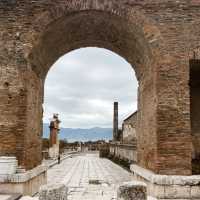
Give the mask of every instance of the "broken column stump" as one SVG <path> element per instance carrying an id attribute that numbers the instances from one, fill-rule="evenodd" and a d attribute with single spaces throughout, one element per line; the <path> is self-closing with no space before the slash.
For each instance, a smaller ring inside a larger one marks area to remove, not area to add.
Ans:
<path id="1" fill-rule="evenodd" d="M 146 184 L 142 182 L 133 181 L 131 182 L 126 182 L 119 186 L 117 193 L 117 200 L 147 200 L 147 188 Z"/>
<path id="2" fill-rule="evenodd" d="M 43 186 L 40 188 L 39 196 L 39 200 L 67 200 L 67 194 L 68 188 L 63 184 L 57 184 L 49 185 L 50 184 Z"/>

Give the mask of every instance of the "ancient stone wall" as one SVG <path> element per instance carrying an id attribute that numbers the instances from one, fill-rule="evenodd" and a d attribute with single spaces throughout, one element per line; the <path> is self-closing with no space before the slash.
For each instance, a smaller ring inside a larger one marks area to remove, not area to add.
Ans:
<path id="1" fill-rule="evenodd" d="M 122 125 L 123 129 L 122 132 L 123 130 L 123 143 L 129 144 L 131 143 L 135 143 L 137 139 L 137 135 L 136 131 L 137 125 L 137 112 L 134 113 L 129 116 L 129 117 L 124 120 Z"/>
<path id="2" fill-rule="evenodd" d="M 126 59 L 133 67 L 139 82 L 138 109 L 138 120 L 137 131 L 139 135 L 138 140 L 138 160 L 140 165 L 161 174 L 178 174 L 187 175 L 191 174 L 191 166 L 192 154 L 190 116 L 189 69 L 189 61 L 191 52 L 199 47 L 200 18 L 199 14 L 200 2 L 193 0 L 189 1 L 185 0 L 180 1 L 164 0 L 144 0 L 140 1 L 132 0 L 71 0 L 65 1 L 59 0 L 30 1 L 26 0 L 14 1 L 2 0 L 0 4 L 0 96 L 0 110 L 1 114 L 0 121 L 0 155 L 16 155 L 21 165 L 29 170 L 41 162 L 41 144 L 40 140 L 43 93 L 43 86 L 46 74 L 53 63 L 62 55 L 74 49 L 91 46 L 107 48 L 117 53 Z"/>
<path id="3" fill-rule="evenodd" d="M 109 152 L 110 156 L 114 157 L 118 159 L 125 160 L 123 161 L 128 161 L 132 163 L 136 163 L 137 161 L 137 153 L 136 144 L 116 144 L 112 143 L 114 144 L 110 144 L 109 148 Z"/>

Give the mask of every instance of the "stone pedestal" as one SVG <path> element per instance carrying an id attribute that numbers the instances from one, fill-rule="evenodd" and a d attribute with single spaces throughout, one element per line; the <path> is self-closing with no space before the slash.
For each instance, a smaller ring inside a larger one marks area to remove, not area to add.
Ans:
<path id="1" fill-rule="evenodd" d="M 16 157 L 7 157 L 3 156 L 5 157 L 0 157 L 0 175 L 8 175 L 15 174 L 17 169 L 17 162 Z"/>
<path id="2" fill-rule="evenodd" d="M 131 170 L 133 173 L 136 180 L 146 183 L 147 187 L 147 192 L 148 196 L 151 196 L 158 199 L 159 200 L 175 200 L 173 199 L 180 200 L 199 200 L 200 198 L 200 175 L 186 176 L 179 176 L 159 175 L 154 173 L 137 165 L 131 165 Z"/>
<path id="3" fill-rule="evenodd" d="M 147 188 L 145 183 L 141 182 L 134 181 L 132 182 L 128 182 L 124 183 L 120 186 L 119 187 L 117 193 L 117 200 L 147 200 Z"/>
<path id="4" fill-rule="evenodd" d="M 54 144 L 53 146 L 49 148 L 49 157 L 54 159 L 58 157 L 59 155 L 59 144 Z"/>

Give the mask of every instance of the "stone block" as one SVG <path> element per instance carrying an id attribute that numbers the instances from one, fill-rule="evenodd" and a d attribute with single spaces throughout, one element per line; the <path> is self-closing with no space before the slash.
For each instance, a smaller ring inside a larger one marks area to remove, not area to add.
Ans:
<path id="1" fill-rule="evenodd" d="M 17 162 L 16 157 L 9 157 L 4 156 L 0 157 L 0 174 L 3 175 L 1 174 L 6 175 L 11 175 L 16 173 L 17 166 Z"/>
<path id="2" fill-rule="evenodd" d="M 117 200 L 147 200 L 147 187 L 145 183 L 133 181 L 134 182 L 128 182 L 124 183 L 120 186 L 119 187 L 117 193 Z"/>
<path id="3" fill-rule="evenodd" d="M 39 200 L 67 200 L 67 196 L 68 188 L 63 184 L 53 184 L 51 185 L 46 185 L 41 187 L 39 193 Z"/>
<path id="4" fill-rule="evenodd" d="M 164 186 L 160 185 L 157 185 L 150 183 L 148 185 L 148 195 L 151 195 L 158 198 L 164 198 L 165 194 L 165 191 Z"/>
<path id="5" fill-rule="evenodd" d="M 185 186 L 173 185 L 171 186 L 165 186 L 165 198 L 171 199 L 175 198 L 173 199 L 189 199 L 191 196 L 191 187 L 189 186 Z"/>
<path id="6" fill-rule="evenodd" d="M 192 186 L 191 189 L 191 198 L 194 198 L 192 199 L 197 198 L 195 199 L 200 199 L 200 186 Z"/>

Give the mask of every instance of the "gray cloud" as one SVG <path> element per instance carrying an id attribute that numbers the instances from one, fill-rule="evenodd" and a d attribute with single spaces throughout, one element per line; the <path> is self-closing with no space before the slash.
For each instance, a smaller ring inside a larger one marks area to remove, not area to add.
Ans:
<path id="1" fill-rule="evenodd" d="M 48 74 L 45 84 L 44 118 L 44 122 L 48 122 L 52 115 L 52 113 L 59 113 L 61 118 L 63 127 L 76 127 L 85 128 L 97 126 L 108 127 L 112 126 L 113 101 L 119 101 L 120 121 L 137 109 L 137 81 L 135 77 L 134 71 L 132 68 L 124 59 L 110 51 L 104 49 L 94 48 L 84 48 L 69 53 L 60 58 L 51 68 Z"/>

